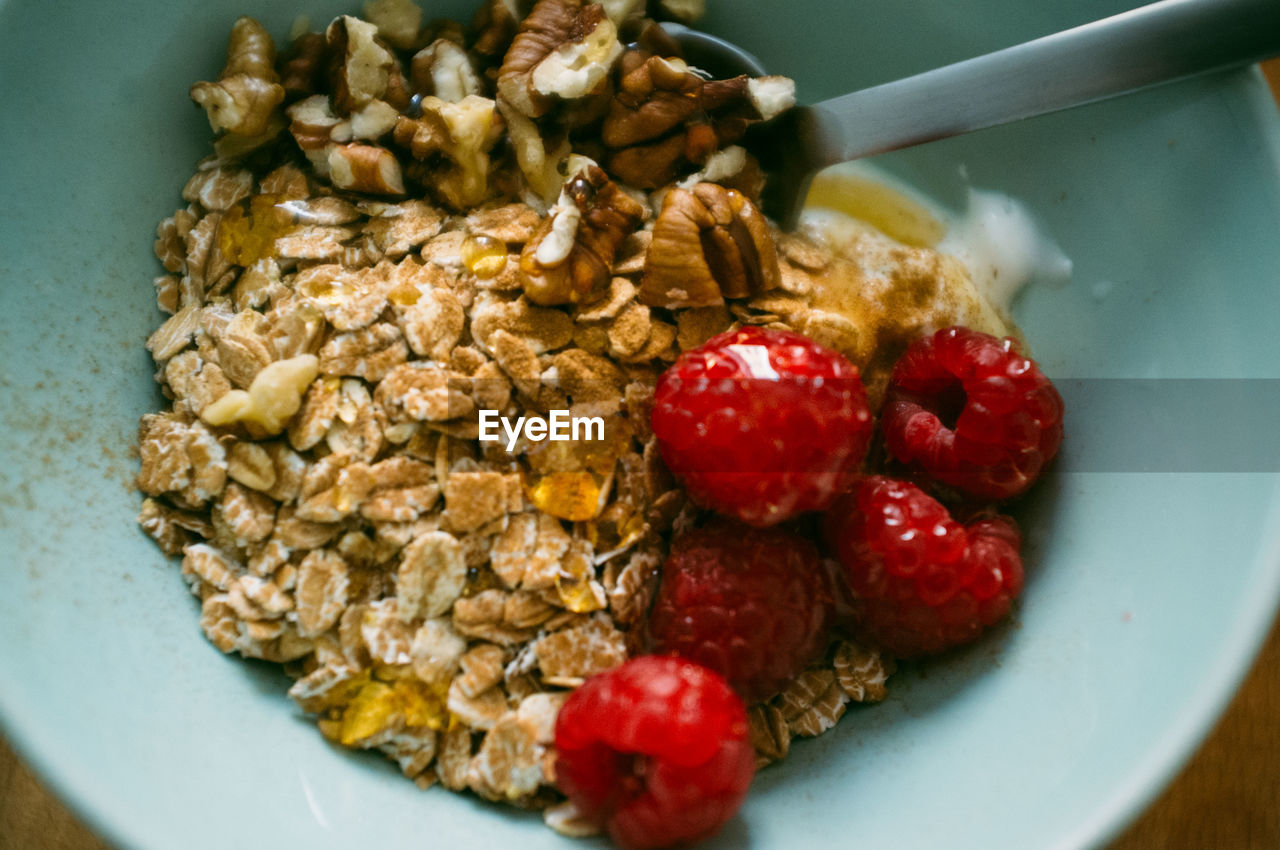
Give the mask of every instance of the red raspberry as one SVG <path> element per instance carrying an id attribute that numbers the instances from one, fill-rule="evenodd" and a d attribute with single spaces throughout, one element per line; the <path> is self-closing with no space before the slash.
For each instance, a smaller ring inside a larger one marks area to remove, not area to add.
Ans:
<path id="1" fill-rule="evenodd" d="M 1062 438 L 1063 402 L 1057 391 L 1032 360 L 1021 355 L 1013 338 L 1000 339 L 961 327 L 949 327 L 913 343 L 896 364 L 881 413 L 881 425 L 890 454 L 904 463 L 917 463 L 929 477 L 970 494 L 989 499 L 1002 499 L 1021 494 L 1034 482 L 1058 450 Z"/>
<path id="2" fill-rule="evenodd" d="M 865 455 L 873 424 L 857 368 L 836 352 L 792 332 L 746 327 L 720 335 L 685 353 L 658 380 L 651 423 L 666 464 L 683 482 L 694 502 L 756 526 L 773 525 L 802 512 L 823 509 L 849 485 Z"/>
<path id="3" fill-rule="evenodd" d="M 587 817 L 607 829 L 614 842 L 626 848 L 647 848 L 694 842 L 713 835 L 738 809 L 753 777 L 755 762 L 744 705 L 721 676 L 692 662 L 672 657 L 645 656 L 591 678 L 569 697 L 556 720 L 557 784 Z"/>
<path id="4" fill-rule="evenodd" d="M 846 569 L 854 601 L 854 620 L 865 635 L 896 657 L 907 658 L 930 654 L 976 639 L 982 630 L 1003 618 L 1021 589 L 1023 577 L 1019 533 L 1012 519 L 1004 516 L 978 519 L 963 527 L 952 519 L 944 506 L 912 484 L 876 476 L 861 479 L 851 492 L 839 499 L 826 514 L 826 535 Z"/>
<path id="5" fill-rule="evenodd" d="M 676 654 L 702 664 L 725 676 L 734 688 L 751 702 L 769 697 L 776 693 L 825 647 L 834 604 L 828 580 L 815 545 L 781 528 L 759 529 L 722 520 L 677 538 L 663 567 L 660 589 L 649 618 L 649 632 L 655 651 Z"/>

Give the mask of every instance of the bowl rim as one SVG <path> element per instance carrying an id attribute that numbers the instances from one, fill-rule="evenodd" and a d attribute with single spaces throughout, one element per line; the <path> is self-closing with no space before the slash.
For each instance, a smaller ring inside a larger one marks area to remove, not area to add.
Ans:
<path id="1" fill-rule="evenodd" d="M 1073 829 L 1051 839 L 1047 846 L 1057 850 L 1104 845 L 1139 818 L 1182 770 L 1203 743 L 1237 693 L 1280 614 L 1280 473 L 1258 472 L 1275 480 L 1253 564 L 1254 579 L 1230 624 L 1212 668 L 1184 702 L 1176 727 L 1132 766 L 1107 801 Z M 125 822 L 104 793 L 103 777 L 61 744 L 56 731 L 41 722 L 38 706 L 26 697 L 17 679 L 0 667 L 0 731 L 13 751 L 48 790 L 94 833 L 117 848 L 145 847 L 138 825 Z M 1275 136 L 1259 140 L 1268 145 L 1276 162 L 1280 163 L 1280 106 L 1258 64 L 1242 72 L 1224 76 L 1224 85 L 1239 86 L 1251 109 L 1274 115 Z"/>

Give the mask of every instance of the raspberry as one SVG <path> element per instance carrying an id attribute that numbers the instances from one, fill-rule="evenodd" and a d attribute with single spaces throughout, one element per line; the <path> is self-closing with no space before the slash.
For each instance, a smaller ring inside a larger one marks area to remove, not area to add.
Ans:
<path id="1" fill-rule="evenodd" d="M 876 476 L 862 479 L 826 513 L 825 535 L 844 566 L 854 600 L 854 621 L 865 636 L 896 657 L 907 658 L 932 654 L 975 639 L 984 629 L 1003 618 L 1022 587 L 1023 572 L 1020 554 L 1020 535 L 1012 519 L 1002 516 L 978 519 L 963 527 L 952 519 L 944 506 L 912 484 Z"/>
<path id="2" fill-rule="evenodd" d="M 774 525 L 802 512 L 823 509 L 849 485 L 865 455 L 873 425 L 859 371 L 840 354 L 792 332 L 748 327 L 722 334 L 685 353 L 659 378 L 651 422 L 666 465 L 683 483 L 694 502 L 755 526 Z"/>
<path id="3" fill-rule="evenodd" d="M 759 529 L 722 520 L 677 538 L 663 567 L 660 589 L 649 618 L 649 633 L 655 651 L 676 654 L 702 664 L 725 676 L 736 690 L 750 701 L 767 698 L 776 693 L 825 647 L 834 604 L 829 583 L 815 545 L 781 528 Z"/>
<path id="4" fill-rule="evenodd" d="M 902 463 L 917 464 L 929 477 L 967 493 L 988 499 L 1005 499 L 1026 491 L 1056 454 L 1062 439 L 1063 401 L 1055 388 L 1032 360 L 1021 355 L 1011 337 L 1003 340 L 961 327 L 949 327 L 913 343 L 896 364 L 881 413 L 881 424 L 889 452 Z"/>
<path id="5" fill-rule="evenodd" d="M 691 843 L 713 835 L 741 804 L 754 773 L 755 759 L 743 703 L 721 676 L 692 662 L 672 657 L 645 656 L 590 679 L 571 695 L 558 714 L 556 726 L 556 782 L 586 817 L 607 829 L 614 842 L 626 848 L 666 847 L 678 843 Z"/>

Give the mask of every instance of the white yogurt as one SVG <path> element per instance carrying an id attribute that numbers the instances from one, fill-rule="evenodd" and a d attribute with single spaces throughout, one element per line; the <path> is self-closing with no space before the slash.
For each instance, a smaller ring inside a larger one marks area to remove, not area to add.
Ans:
<path id="1" fill-rule="evenodd" d="M 1021 202 L 999 192 L 969 189 L 968 209 L 963 215 L 950 221 L 947 234 L 937 246 L 938 250 L 956 257 L 966 265 L 975 284 L 993 304 L 1007 311 L 1020 290 L 1031 281 L 1053 284 L 1064 284 L 1072 274 L 1072 262 L 1052 239 L 1038 226 L 1030 212 Z"/>
<path id="2" fill-rule="evenodd" d="M 806 223 L 831 232 L 840 232 L 858 220 L 876 225 L 891 236 L 909 244 L 922 244 L 953 256 L 965 264 L 976 287 L 992 305 L 1007 312 L 1019 291 L 1029 282 L 1064 284 L 1072 274 L 1072 263 L 1021 202 L 1001 193 L 970 188 L 966 212 L 958 215 L 876 167 L 860 161 L 829 168 L 815 179 L 816 191 L 810 195 L 810 203 L 818 202 L 805 213 Z M 852 203 L 838 198 L 841 190 L 862 195 Z"/>

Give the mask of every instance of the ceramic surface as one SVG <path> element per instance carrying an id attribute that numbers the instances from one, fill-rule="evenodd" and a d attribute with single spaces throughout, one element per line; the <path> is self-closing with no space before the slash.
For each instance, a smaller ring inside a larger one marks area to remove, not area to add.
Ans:
<path id="1" fill-rule="evenodd" d="M 220 68 L 225 34 L 236 13 L 256 14 L 282 39 L 295 13 L 322 22 L 356 2 L 53 3 L 0 1 L 0 152 L 0 717 L 18 749 L 88 821 L 122 846 L 143 848 L 574 847 L 530 817 L 405 782 L 388 761 L 330 748 L 284 695 L 288 680 L 270 667 L 221 656 L 204 641 L 178 571 L 135 527 L 133 434 L 138 416 L 160 405 L 144 340 L 156 323 L 151 246 L 154 224 L 181 204 L 178 192 L 209 141 L 206 122 L 185 92 Z M 1182 471 L 1176 462 L 1120 472 L 1089 455 L 1117 439 L 1104 422 L 1070 419 L 1062 463 L 1024 510 L 1030 574 L 1018 618 L 969 651 L 899 676 L 883 706 L 853 709 L 832 734 L 796 745 L 789 760 L 760 774 L 747 804 L 712 847 L 828 846 L 833 838 L 865 848 L 1068 848 L 1102 841 L 1144 805 L 1195 746 L 1237 685 L 1273 614 L 1280 585 L 1280 485 L 1273 471 Z M 1058 379 L 1280 378 L 1280 120 L 1259 76 L 1250 70 L 1198 80 L 884 158 L 883 165 L 946 202 L 959 202 L 968 183 L 1025 199 L 1076 264 L 1069 286 L 1031 289 L 1015 310 L 1047 373 Z M 952 61 L 1121 10 L 1125 3 L 994 0 L 856 2 L 714 0 L 706 26 L 752 49 L 773 70 L 794 75 L 807 101 Z M 459 14 L 465 5 L 441 1 L 428 14 Z"/>

